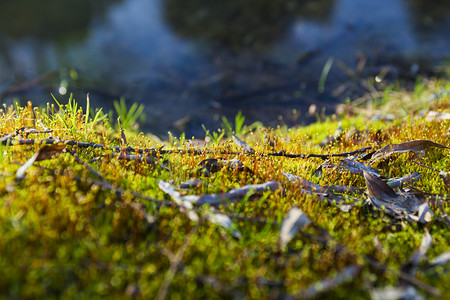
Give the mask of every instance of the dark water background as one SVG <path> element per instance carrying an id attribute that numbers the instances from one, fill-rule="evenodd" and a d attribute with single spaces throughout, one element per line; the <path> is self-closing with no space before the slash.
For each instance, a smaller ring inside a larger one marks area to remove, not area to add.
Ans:
<path id="1" fill-rule="evenodd" d="M 318 0 L 300 1 L 278 0 L 109 0 L 0 0 L 0 100 L 10 104 L 15 98 L 24 103 L 29 100 L 41 105 L 53 101 L 50 92 L 65 104 L 71 92 L 84 107 L 86 93 L 90 92 L 91 106 L 112 109 L 112 101 L 124 96 L 128 103 L 138 102 L 145 104 L 146 122 L 140 127 L 144 131 L 164 136 L 169 131 L 186 132 L 188 136 L 204 137 L 202 123 L 212 130 L 221 124 L 216 117 L 223 114 L 231 120 L 240 109 L 246 117 L 246 122 L 261 121 L 267 125 L 306 123 L 310 121 L 307 110 L 312 103 L 331 111 L 334 104 L 370 91 L 391 80 L 414 80 L 415 76 L 432 74 L 450 56 L 450 0 Z M 323 90 L 319 91 L 319 78 L 327 61 L 333 62 Z M 353 75 L 349 70 L 355 71 L 364 62 L 364 68 Z M 377 75 L 384 80 L 375 81 Z"/>

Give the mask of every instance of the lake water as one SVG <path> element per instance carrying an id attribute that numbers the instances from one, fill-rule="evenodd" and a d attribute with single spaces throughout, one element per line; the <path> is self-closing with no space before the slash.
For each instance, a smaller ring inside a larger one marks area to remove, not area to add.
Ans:
<path id="1" fill-rule="evenodd" d="M 307 113 L 308 107 L 313 103 L 331 112 L 335 104 L 348 98 L 354 98 L 394 79 L 412 80 L 416 74 L 430 74 L 450 56 L 450 1 L 400 0 L 319 0 L 301 1 L 279 0 L 68 0 L 1 0 L 0 6 L 0 97 L 2 102 L 11 103 L 15 97 L 23 103 L 30 100 L 39 105 L 52 102 L 51 93 L 62 102 L 67 102 L 69 92 L 84 106 L 86 93 L 90 93 L 91 106 L 113 109 L 112 101 L 124 96 L 128 103 L 138 102 L 145 104 L 146 119 L 140 130 L 164 136 L 170 131 L 177 133 L 185 131 L 188 136 L 204 137 L 203 124 L 212 130 L 221 124 L 217 117 L 223 115 L 231 119 L 241 110 L 249 123 L 258 120 L 267 125 L 307 123 L 312 119 Z M 375 78 L 378 74 L 380 80 L 366 86 L 359 78 Z M 327 62 L 330 69 L 325 82 L 320 83 L 321 75 Z"/>

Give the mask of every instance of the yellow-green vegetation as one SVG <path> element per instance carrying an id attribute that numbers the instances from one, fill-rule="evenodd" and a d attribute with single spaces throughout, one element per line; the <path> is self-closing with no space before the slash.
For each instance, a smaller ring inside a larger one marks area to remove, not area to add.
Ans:
<path id="1" fill-rule="evenodd" d="M 323 168 L 319 178 L 314 170 L 325 161 L 317 157 L 288 157 L 282 154 L 337 154 L 372 146 L 365 154 L 388 145 L 417 140 L 428 140 L 450 147 L 450 120 L 443 114 L 450 112 L 449 83 L 445 81 L 425 81 L 414 92 L 388 91 L 377 98 L 344 105 L 340 114 L 305 127 L 269 129 L 261 127 L 238 137 L 255 151 L 244 151 L 229 137 L 205 144 L 193 151 L 197 141 L 175 141 L 163 143 L 143 134 L 117 130 L 102 113 L 88 114 L 72 100 L 66 105 L 51 105 L 46 108 L 4 106 L 0 113 L 0 160 L 0 298 L 118 298 L 219 299 L 243 296 L 250 299 L 315 297 L 357 299 L 366 299 L 384 287 L 412 287 L 427 297 L 450 298 L 450 264 L 432 265 L 433 259 L 450 250 L 448 224 L 449 205 L 446 199 L 449 190 L 439 172 L 449 172 L 450 149 L 433 147 L 419 152 L 395 153 L 383 159 L 360 161 L 378 170 L 383 178 L 401 177 L 416 172 L 422 173 L 420 179 L 410 185 L 425 193 L 441 195 L 428 203 L 432 212 L 431 221 L 422 223 L 395 217 L 367 202 L 365 178 L 342 168 Z M 224 193 L 250 184 L 262 184 L 277 180 L 283 187 L 254 195 L 250 192 L 233 202 L 225 196 L 219 206 L 189 204 L 183 196 Z M 335 201 L 326 201 L 326 197 L 304 192 L 299 184 L 291 183 L 282 172 L 294 174 L 321 186 L 337 185 L 359 187 L 363 192 L 339 193 L 352 208 L 341 210 Z M 287 214 L 296 205 L 312 222 L 292 234 L 286 245 L 280 245 L 280 227 Z M 219 164 L 216 171 L 206 172 L 198 163 L 210 158 L 225 160 L 238 159 L 246 167 L 242 171 L 228 163 Z M 413 257 L 428 232 L 432 243 L 417 262 Z M 194 177 L 204 183 L 189 190 L 175 190 L 176 186 Z M 340 126 L 342 133 L 335 141 L 323 146 L 318 145 L 328 136 L 332 136 Z M 158 187 L 162 182 L 173 192 L 171 197 Z M 330 157 L 330 164 L 338 165 L 343 157 Z M 334 278 L 335 287 L 327 280 Z M 31 167 L 21 167 L 28 161 Z"/>

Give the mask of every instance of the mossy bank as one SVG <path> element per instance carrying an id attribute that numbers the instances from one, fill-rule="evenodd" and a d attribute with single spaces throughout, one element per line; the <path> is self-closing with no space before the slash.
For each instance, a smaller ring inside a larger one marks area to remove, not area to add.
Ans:
<path id="1" fill-rule="evenodd" d="M 45 108 L 4 106 L 0 113 L 0 202 L 0 298 L 135 298 L 142 299 L 305 298 L 315 297 L 357 299 L 383 297 L 384 293 L 403 292 L 444 299 L 450 297 L 448 202 L 449 189 L 444 175 L 450 171 L 450 151 L 442 147 L 424 147 L 415 152 L 407 150 L 383 155 L 376 159 L 365 156 L 386 146 L 417 140 L 424 140 L 450 147 L 450 120 L 449 83 L 442 80 L 422 82 L 414 92 L 388 91 L 377 98 L 343 106 L 340 115 L 331 116 L 305 127 L 268 129 L 258 125 L 252 130 L 230 128 L 244 144 L 234 143 L 231 136 L 209 133 L 209 142 L 176 139 L 166 142 L 116 126 L 102 114 L 87 113 L 73 101 L 66 105 L 53 104 Z M 419 178 L 394 189 L 396 193 L 407 193 L 410 186 L 431 210 L 425 222 L 401 212 L 396 215 L 368 200 L 367 178 L 342 166 L 342 159 L 349 159 L 376 170 L 382 182 L 420 172 Z M 213 195 L 218 202 L 198 202 L 202 195 Z M 330 186 L 348 187 L 343 191 L 318 190 Z M 288 173 L 302 179 L 290 182 Z"/>

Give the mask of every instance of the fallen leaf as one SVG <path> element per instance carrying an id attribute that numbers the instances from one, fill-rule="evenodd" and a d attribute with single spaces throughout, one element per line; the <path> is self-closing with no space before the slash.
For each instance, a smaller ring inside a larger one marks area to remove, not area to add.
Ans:
<path id="1" fill-rule="evenodd" d="M 408 175 L 400 178 L 391 178 L 387 180 L 387 184 L 392 188 L 397 188 L 401 187 L 406 184 L 410 184 L 416 182 L 420 179 L 421 175 L 421 173 L 415 172 L 413 173 Z"/>
<path id="2" fill-rule="evenodd" d="M 281 225 L 279 242 L 282 249 L 284 249 L 293 237 L 304 227 L 310 224 L 311 220 L 308 217 L 303 211 L 298 208 L 294 206 L 289 211 L 286 217 L 283 221 Z"/>
<path id="3" fill-rule="evenodd" d="M 253 172 L 240 161 L 241 160 L 235 159 L 227 160 L 223 160 L 212 158 L 210 159 L 206 159 L 202 160 L 198 165 L 202 167 L 201 171 L 207 176 L 217 172 L 223 168 L 227 168 L 234 171 L 243 172 L 248 172 L 252 173 Z"/>
<path id="4" fill-rule="evenodd" d="M 378 209 L 384 209 L 389 214 L 398 218 L 403 218 L 406 216 L 408 220 L 417 221 L 424 223 L 431 221 L 432 211 L 429 209 L 427 201 L 423 200 L 421 196 L 417 191 L 409 193 L 402 191 L 397 193 L 388 185 L 374 174 L 364 171 L 364 175 L 368 192 L 370 202 Z"/>
<path id="5" fill-rule="evenodd" d="M 335 194 L 334 191 L 339 192 L 343 191 L 348 192 L 355 192 L 359 190 L 356 188 L 340 186 L 321 186 L 312 182 L 302 178 L 294 174 L 289 173 L 282 171 L 282 173 L 289 181 L 294 183 L 298 185 L 302 192 L 312 195 L 318 196 L 320 201 L 324 200 L 324 199 L 331 203 L 335 202 L 340 209 L 344 212 L 348 211 L 352 208 L 351 204 L 346 203 L 347 198 L 350 199 L 349 197 L 345 197 L 341 195 Z M 357 198 L 352 200 L 357 201 Z"/>
<path id="6" fill-rule="evenodd" d="M 16 180 L 19 181 L 23 180 L 25 178 L 27 169 L 31 167 L 36 161 L 39 161 L 49 159 L 55 156 L 55 155 L 59 155 L 65 148 L 66 144 L 52 144 L 50 145 L 45 145 L 38 149 L 34 155 L 16 171 Z"/>
<path id="7" fill-rule="evenodd" d="M 350 158 L 346 158 L 342 160 L 341 161 L 338 167 L 344 168 L 348 170 L 353 174 L 362 176 L 364 171 L 372 173 L 377 176 L 379 177 L 379 171 L 375 169 L 356 161 L 355 158 L 351 159 Z"/>
<path id="8" fill-rule="evenodd" d="M 225 193 L 208 194 L 200 195 L 187 195 L 181 197 L 182 201 L 187 202 L 198 205 L 209 205 L 214 206 L 222 204 L 226 204 L 228 202 L 235 202 L 243 199 L 248 196 L 254 196 L 262 194 L 268 191 L 275 191 L 282 188 L 282 183 L 275 181 L 270 181 L 262 184 L 252 185 L 248 185 L 238 188 L 233 189 Z"/>
<path id="9" fill-rule="evenodd" d="M 398 144 L 391 144 L 384 147 L 376 152 L 371 158 L 387 157 L 394 153 L 402 153 L 412 151 L 416 153 L 424 150 L 428 148 L 433 147 L 449 149 L 448 147 L 428 140 L 416 140 L 412 141 Z"/>
<path id="10" fill-rule="evenodd" d="M 323 169 L 328 168 L 333 168 L 337 167 L 336 165 L 330 162 L 330 160 L 325 160 L 322 164 L 317 167 L 315 171 L 315 176 L 317 177 L 321 177 L 323 173 Z"/>
<path id="11" fill-rule="evenodd" d="M 217 205 L 229 202 L 235 202 L 243 199 L 248 196 L 253 196 L 260 195 L 268 191 L 274 191 L 282 189 L 282 184 L 277 181 L 270 181 L 262 184 L 248 185 L 238 188 L 233 189 L 228 192 L 224 193 L 212 194 L 189 196 L 184 196 L 185 201 L 191 201 L 197 205 L 203 205 L 207 204 L 212 205 Z"/>
<path id="12" fill-rule="evenodd" d="M 349 158 L 344 158 L 342 161 L 341 159 L 339 165 L 336 165 L 327 160 L 318 167 L 315 171 L 316 178 L 317 177 L 321 177 L 324 168 L 334 168 L 345 169 L 349 171 L 353 174 L 362 176 L 364 170 L 368 172 L 374 173 L 375 175 L 380 176 L 379 171 L 375 169 L 365 165 L 362 163 L 356 161 L 356 157 L 351 157 Z"/>
<path id="13" fill-rule="evenodd" d="M 316 194 L 324 196 L 327 196 L 326 189 L 326 188 L 307 180 L 297 175 L 289 173 L 282 171 L 282 174 L 291 182 L 298 184 L 302 191 L 309 194 Z"/>
<path id="14" fill-rule="evenodd" d="M 35 161 L 40 161 L 50 159 L 61 154 L 66 147 L 66 145 L 62 143 L 58 144 L 45 145 L 39 150 L 39 154 Z"/>

